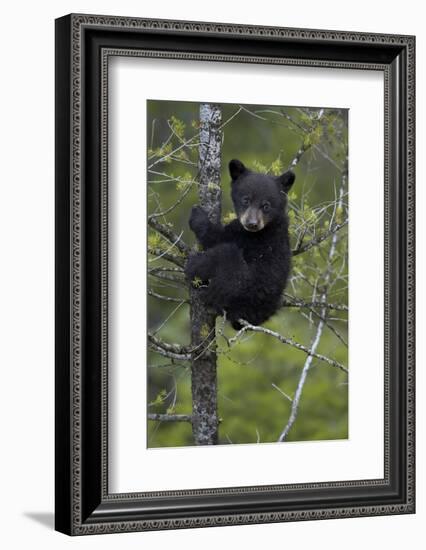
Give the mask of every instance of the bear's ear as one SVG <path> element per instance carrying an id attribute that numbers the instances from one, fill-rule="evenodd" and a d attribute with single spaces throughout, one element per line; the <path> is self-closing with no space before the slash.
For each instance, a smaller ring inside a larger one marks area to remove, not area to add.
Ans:
<path id="1" fill-rule="evenodd" d="M 229 170 L 232 180 L 235 180 L 247 170 L 243 163 L 236 159 L 234 159 L 230 161 L 229 166 Z"/>
<path id="2" fill-rule="evenodd" d="M 285 193 L 288 193 L 293 184 L 295 180 L 295 175 L 292 171 L 288 171 L 279 176 L 278 176 L 277 180 L 280 186 Z"/>

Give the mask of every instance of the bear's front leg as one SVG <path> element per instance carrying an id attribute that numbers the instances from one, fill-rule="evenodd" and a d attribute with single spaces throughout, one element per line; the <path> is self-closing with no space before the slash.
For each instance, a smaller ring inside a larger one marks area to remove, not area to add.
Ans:
<path id="1" fill-rule="evenodd" d="M 201 206 L 194 206 L 191 211 L 189 222 L 189 226 L 196 236 L 200 244 L 206 249 L 210 248 L 221 242 L 223 234 L 223 227 L 219 224 L 215 224 L 210 221 L 206 212 Z"/>
<path id="2" fill-rule="evenodd" d="M 205 253 L 196 253 L 190 255 L 185 266 L 185 274 L 188 280 L 193 286 L 197 287 L 202 284 L 206 285 L 213 275 L 214 271 L 214 266 L 211 257 Z"/>

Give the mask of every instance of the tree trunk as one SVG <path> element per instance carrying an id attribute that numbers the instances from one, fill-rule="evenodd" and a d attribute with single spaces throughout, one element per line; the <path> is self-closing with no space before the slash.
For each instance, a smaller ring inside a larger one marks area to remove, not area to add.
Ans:
<path id="1" fill-rule="evenodd" d="M 195 445 L 213 445 L 218 443 L 217 383 L 216 363 L 215 320 L 215 315 L 206 310 L 200 299 L 198 289 L 191 289 L 190 293 L 191 341 L 191 348 L 196 350 L 192 353 L 191 373 L 192 385 L 192 428 Z M 221 190 L 220 183 L 221 161 L 221 145 L 222 133 L 220 126 L 222 116 L 220 106 L 211 104 L 200 104 L 199 183 L 199 202 L 208 214 L 211 221 L 216 223 L 220 221 L 221 213 Z"/>

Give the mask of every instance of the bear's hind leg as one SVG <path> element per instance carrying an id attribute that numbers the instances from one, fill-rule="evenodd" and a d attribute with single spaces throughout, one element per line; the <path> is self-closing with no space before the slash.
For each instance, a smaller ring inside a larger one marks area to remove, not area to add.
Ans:
<path id="1" fill-rule="evenodd" d="M 204 252 L 191 255 L 188 260 L 185 270 L 187 278 L 195 288 L 199 288 L 203 303 L 221 316 L 224 311 L 231 314 L 229 320 L 234 324 L 239 320 L 232 313 L 238 303 L 245 300 L 249 290 L 250 272 L 248 266 L 243 257 L 242 251 L 233 243 L 224 243 L 215 246 Z"/>
<path id="2" fill-rule="evenodd" d="M 204 291 L 206 302 L 220 314 L 232 307 L 233 302 L 243 296 L 247 290 L 249 278 L 249 269 L 243 257 L 242 251 L 234 243 L 225 243 L 216 246 L 207 252 L 211 259 L 214 266 L 214 274 L 210 281 L 208 286 Z"/>

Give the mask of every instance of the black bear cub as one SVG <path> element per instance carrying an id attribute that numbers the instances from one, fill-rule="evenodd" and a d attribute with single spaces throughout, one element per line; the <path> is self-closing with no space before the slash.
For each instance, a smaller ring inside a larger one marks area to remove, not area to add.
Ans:
<path id="1" fill-rule="evenodd" d="M 237 331 L 240 327 L 239 318 L 257 326 L 270 318 L 278 309 L 283 291 L 285 287 L 291 266 L 291 252 L 288 233 L 287 194 L 296 177 L 290 170 L 278 177 L 256 173 L 246 168 L 240 160 L 232 160 L 229 165 L 230 174 L 232 179 L 231 194 L 237 218 L 227 225 L 213 224 L 200 206 L 193 207 L 189 222 L 190 227 L 205 251 L 190 256 L 185 269 L 186 275 L 193 285 L 199 288 L 204 304 L 220 316 L 225 311 L 228 319 Z"/>

